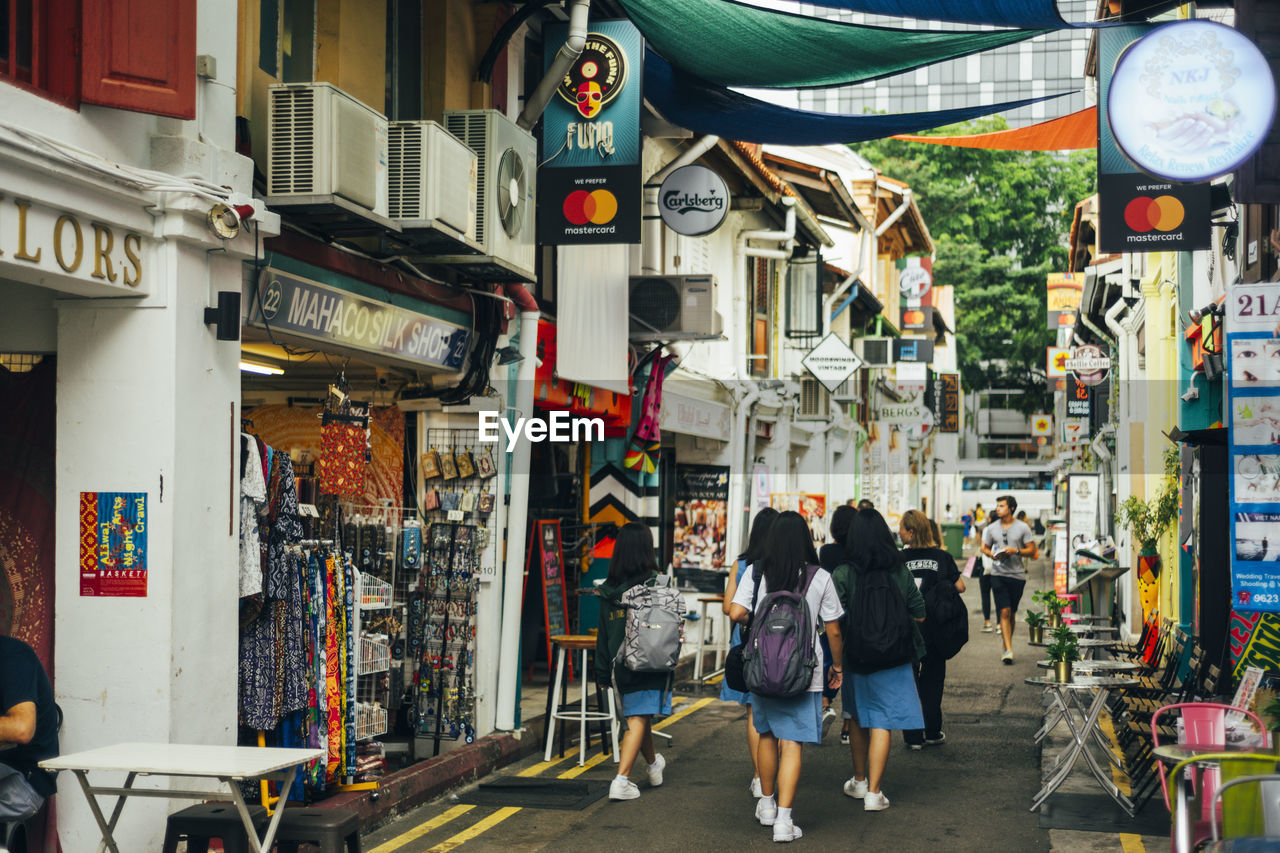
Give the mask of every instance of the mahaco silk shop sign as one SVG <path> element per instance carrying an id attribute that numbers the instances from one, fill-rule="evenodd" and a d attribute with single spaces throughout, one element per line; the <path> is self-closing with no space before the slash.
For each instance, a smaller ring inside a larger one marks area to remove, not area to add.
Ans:
<path id="1" fill-rule="evenodd" d="M 1139 171 L 1117 144 L 1107 110 L 1099 108 L 1098 112 L 1099 132 L 1098 150 L 1099 250 L 1104 253 L 1182 251 L 1208 249 L 1210 245 L 1210 189 L 1208 183 L 1179 183 Z M 1125 85 L 1124 78 L 1115 78 L 1117 63 L 1128 48 L 1152 30 L 1154 25 L 1130 25 L 1099 30 L 1099 104 L 1119 103 L 1123 98 L 1111 96 L 1111 84 Z"/>
<path id="2" fill-rule="evenodd" d="M 267 267 L 260 280 L 258 293 L 248 296 L 250 325 L 288 333 L 354 350 L 381 354 L 418 365 L 453 371 L 462 369 L 471 334 L 468 329 L 453 323 L 295 276 Z"/>
<path id="3" fill-rule="evenodd" d="M 642 100 L 643 41 L 638 30 L 627 20 L 592 22 L 583 51 L 565 76 L 542 116 L 542 164 L 538 174 L 538 242 L 551 245 L 640 243 L 641 234 L 642 181 L 640 124 Z M 567 23 L 546 26 L 544 52 L 548 68 L 567 36 Z"/>

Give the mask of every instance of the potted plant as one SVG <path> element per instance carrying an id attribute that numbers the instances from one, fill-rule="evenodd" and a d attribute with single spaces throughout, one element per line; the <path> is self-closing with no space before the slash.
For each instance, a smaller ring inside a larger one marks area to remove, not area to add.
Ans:
<path id="1" fill-rule="evenodd" d="M 1047 647 L 1047 658 L 1054 663 L 1054 676 L 1057 681 L 1063 683 L 1072 681 L 1072 663 L 1079 660 L 1079 647 L 1077 637 L 1065 626 L 1060 626 L 1053 631 L 1051 644 Z"/>
<path id="2" fill-rule="evenodd" d="M 1024 620 L 1029 629 L 1030 635 L 1030 642 L 1033 644 L 1039 644 L 1043 643 L 1046 620 L 1045 614 L 1039 611 L 1027 610 L 1025 616 Z"/>
<path id="3" fill-rule="evenodd" d="M 1139 544 L 1139 579 L 1153 581 L 1158 577 L 1160 569 L 1160 559 L 1157 549 L 1158 541 L 1171 526 L 1178 522 L 1178 487 L 1179 455 L 1177 449 L 1168 449 L 1164 456 L 1164 478 L 1149 501 L 1131 495 L 1120 504 L 1117 514 L 1117 521 L 1128 528 L 1132 537 Z"/>
<path id="4" fill-rule="evenodd" d="M 1062 625 L 1061 613 L 1068 603 L 1066 599 L 1060 598 L 1054 589 L 1036 591 L 1032 597 L 1033 601 L 1044 606 L 1047 616 L 1048 628 L 1055 629 Z"/>

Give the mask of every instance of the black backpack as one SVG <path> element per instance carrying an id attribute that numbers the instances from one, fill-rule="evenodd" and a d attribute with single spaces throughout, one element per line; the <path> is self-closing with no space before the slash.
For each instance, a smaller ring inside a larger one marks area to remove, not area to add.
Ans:
<path id="1" fill-rule="evenodd" d="M 879 570 L 867 571 L 855 569 L 857 580 L 855 593 L 847 609 L 848 639 L 845 646 L 847 660 L 854 671 L 863 674 L 893 667 L 912 661 L 914 654 L 913 620 L 909 612 L 903 595 L 892 570 Z"/>
<path id="2" fill-rule="evenodd" d="M 967 610 L 963 600 L 953 583 L 939 578 L 924 595 L 926 617 L 924 634 L 928 653 L 947 659 L 954 657 L 967 642 L 969 631 Z"/>

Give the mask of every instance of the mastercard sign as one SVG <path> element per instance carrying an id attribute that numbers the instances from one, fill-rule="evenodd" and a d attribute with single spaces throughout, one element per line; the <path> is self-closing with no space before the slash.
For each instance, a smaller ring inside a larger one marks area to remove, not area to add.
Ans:
<path id="1" fill-rule="evenodd" d="M 617 216 L 618 204 L 616 196 L 608 190 L 600 189 L 589 192 L 582 190 L 573 191 L 563 200 L 562 211 L 565 219 L 573 225 L 580 226 L 588 224 L 604 225 L 612 221 Z"/>
<path id="2" fill-rule="evenodd" d="M 1160 195 L 1155 197 L 1139 196 L 1131 200 L 1126 206 L 1124 213 L 1126 225 L 1135 232 L 1144 233 L 1154 230 L 1164 232 L 1173 231 L 1185 221 L 1185 208 L 1178 199 L 1170 195 Z"/>

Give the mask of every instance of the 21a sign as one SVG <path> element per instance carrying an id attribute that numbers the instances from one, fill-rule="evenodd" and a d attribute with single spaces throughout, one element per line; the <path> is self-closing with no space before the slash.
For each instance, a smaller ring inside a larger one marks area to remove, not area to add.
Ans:
<path id="1" fill-rule="evenodd" d="M 1280 325 L 1280 283 L 1261 283 L 1257 284 L 1237 284 L 1230 287 L 1228 298 L 1229 308 L 1229 320 L 1227 328 L 1228 333 L 1247 332 L 1274 332 Z"/>

